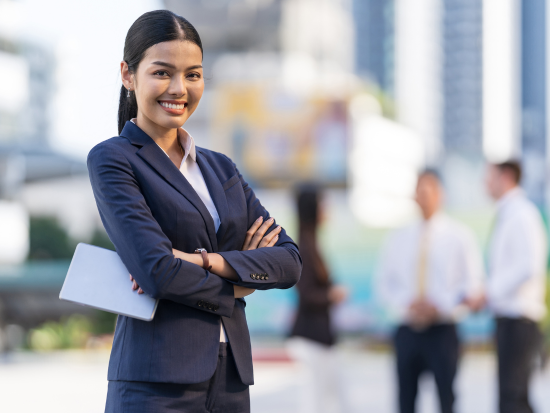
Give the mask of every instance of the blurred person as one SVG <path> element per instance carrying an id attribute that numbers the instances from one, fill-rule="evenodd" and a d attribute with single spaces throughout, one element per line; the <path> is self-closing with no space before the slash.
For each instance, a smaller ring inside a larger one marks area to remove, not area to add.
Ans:
<path id="1" fill-rule="evenodd" d="M 314 186 L 304 186 L 298 190 L 296 198 L 299 224 L 299 246 L 303 264 L 302 274 L 297 286 L 299 301 L 298 309 L 293 327 L 287 344 L 290 355 L 304 366 L 307 378 L 304 392 L 302 394 L 302 412 L 321 413 L 330 410 L 335 403 L 343 413 L 348 411 L 340 378 L 338 357 L 334 347 L 336 338 L 331 321 L 331 308 L 345 300 L 348 293 L 343 286 L 334 285 L 318 246 L 317 237 L 317 228 L 324 218 L 320 190 Z"/>
<path id="2" fill-rule="evenodd" d="M 423 372 L 431 372 L 435 380 L 442 413 L 453 413 L 455 397 L 453 387 L 459 359 L 459 339 L 457 335 L 456 323 L 470 307 L 475 308 L 482 293 L 483 264 L 480 251 L 470 230 L 441 212 L 443 191 L 439 176 L 435 171 L 427 170 L 419 175 L 416 190 L 416 200 L 422 215 L 421 220 L 391 234 L 383 250 L 377 276 L 380 296 L 383 303 L 388 306 L 398 324 L 394 337 L 398 382 L 398 404 L 400 413 L 415 413 L 419 378 Z"/>
<path id="3" fill-rule="evenodd" d="M 165 9 L 142 14 L 133 24 L 127 34 L 121 66 L 122 87 L 120 97 L 118 126 L 120 136 L 104 141 L 92 149 L 87 159 L 92 187 L 103 224 L 119 255 L 131 274 L 132 288 L 160 300 L 153 321 L 147 322 L 123 316 L 118 317 L 109 366 L 106 412 L 250 412 L 249 385 L 253 384 L 251 345 L 246 321 L 244 297 L 258 290 L 291 287 L 299 280 L 301 261 L 296 244 L 269 215 L 230 159 L 224 155 L 196 146 L 192 137 L 182 127 L 199 103 L 204 89 L 201 40 L 194 27 L 184 18 Z"/>
<path id="4" fill-rule="evenodd" d="M 545 227 L 538 209 L 526 196 L 519 185 L 521 178 L 521 165 L 514 160 L 498 164 L 489 165 L 486 180 L 487 189 L 490 195 L 497 203 L 497 213 L 489 247 L 489 276 L 487 290 L 487 303 L 496 319 L 496 339 L 498 366 L 499 394 L 499 408 L 501 413 L 522 413 L 533 412 L 529 399 L 529 383 L 536 358 L 542 343 L 542 335 L 538 325 L 546 313 L 545 297 L 547 262 L 547 243 Z"/>

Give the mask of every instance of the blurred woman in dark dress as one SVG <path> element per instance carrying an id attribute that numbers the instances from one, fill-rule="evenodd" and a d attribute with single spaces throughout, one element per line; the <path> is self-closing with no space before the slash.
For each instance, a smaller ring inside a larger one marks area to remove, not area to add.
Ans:
<path id="1" fill-rule="evenodd" d="M 347 293 L 343 287 L 334 285 L 317 244 L 317 229 L 323 218 L 323 213 L 320 190 L 313 186 L 299 188 L 296 199 L 299 223 L 299 248 L 303 263 L 301 279 L 296 287 L 299 295 L 299 303 L 295 321 L 288 344 L 290 355 L 304 366 L 307 377 L 302 403 L 302 412 L 310 412 L 321 413 L 325 411 L 334 411 L 333 405 L 338 404 L 341 411 L 347 411 L 341 388 L 337 356 L 333 348 L 336 338 L 331 323 L 331 307 L 345 300 Z"/>

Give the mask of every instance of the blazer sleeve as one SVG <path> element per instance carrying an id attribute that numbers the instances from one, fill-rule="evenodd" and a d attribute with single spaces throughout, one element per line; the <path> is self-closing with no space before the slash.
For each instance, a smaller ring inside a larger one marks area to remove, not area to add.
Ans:
<path id="1" fill-rule="evenodd" d="M 129 162 L 117 146 L 105 142 L 93 148 L 88 156 L 88 167 L 90 179 L 99 212 L 104 226 L 122 261 L 145 293 L 156 299 L 168 299 L 204 311 L 230 317 L 235 304 L 234 292 L 232 284 L 194 264 L 175 258 L 172 252 L 172 244 L 153 216 L 141 191 Z"/>
<path id="2" fill-rule="evenodd" d="M 279 239 L 274 247 L 243 251 L 232 251 L 218 252 L 231 266 L 238 274 L 239 280 L 234 284 L 259 290 L 278 289 L 286 289 L 295 285 L 301 276 L 302 262 L 297 246 L 282 227 Z M 234 163 L 233 165 L 242 185 L 246 199 L 249 228 L 258 217 L 262 216 L 266 220 L 270 218 L 268 211 L 263 207 L 251 188 L 239 172 Z M 267 232 L 271 231 L 277 227 L 275 220 Z"/>

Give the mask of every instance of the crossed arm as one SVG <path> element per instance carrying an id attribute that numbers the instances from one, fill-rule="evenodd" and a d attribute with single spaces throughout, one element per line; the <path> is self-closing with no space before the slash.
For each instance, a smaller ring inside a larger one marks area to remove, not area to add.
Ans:
<path id="1" fill-rule="evenodd" d="M 276 243 L 279 237 L 281 230 L 281 226 L 278 226 L 272 231 L 266 235 L 266 233 L 273 223 L 274 219 L 270 218 L 264 222 L 263 217 L 260 216 L 252 225 L 247 232 L 245 240 L 243 244 L 242 251 L 252 250 L 260 248 L 273 247 Z M 238 277 L 237 273 L 221 255 L 216 253 L 209 253 L 208 256 L 211 267 L 210 272 L 222 278 L 233 281 L 238 281 Z M 203 257 L 199 254 L 192 254 L 183 252 L 176 249 L 172 249 L 174 257 L 202 267 L 203 263 Z M 256 290 L 238 285 L 233 285 L 235 298 L 242 298 L 253 293 Z M 133 290 L 138 290 L 138 294 L 143 294 L 144 292 L 130 273 L 130 278 Z"/>
<path id="2" fill-rule="evenodd" d="M 301 271 L 301 260 L 297 247 L 281 228 L 275 228 L 265 237 L 266 231 L 275 224 L 269 221 L 269 214 L 261 204 L 234 165 L 244 192 L 250 227 L 246 234 L 249 241 L 242 246 L 246 251 L 224 251 L 208 256 L 213 264 L 212 272 L 202 268 L 202 260 L 198 261 L 200 256 L 172 250 L 172 244 L 154 217 L 137 180 L 133 168 L 119 146 L 108 141 L 94 147 L 88 157 L 88 169 L 95 198 L 102 221 L 120 257 L 143 291 L 154 298 L 169 300 L 205 311 L 211 311 L 230 318 L 234 307 L 235 297 L 240 298 L 250 293 L 255 289 L 289 288 L 298 282 Z M 205 299 L 217 305 L 215 311 L 199 305 Z M 265 277 L 256 278 L 257 273 L 266 273 Z M 254 220 L 263 217 L 264 222 Z M 270 246 L 276 248 L 261 248 Z"/>

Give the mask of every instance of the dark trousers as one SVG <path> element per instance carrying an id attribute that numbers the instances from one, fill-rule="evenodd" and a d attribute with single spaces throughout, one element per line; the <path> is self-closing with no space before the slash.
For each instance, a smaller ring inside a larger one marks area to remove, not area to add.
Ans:
<path id="1" fill-rule="evenodd" d="M 399 326 L 395 336 L 395 346 L 397 362 L 399 397 L 399 407 L 400 413 L 414 413 L 418 389 L 418 381 L 423 372 L 428 371 L 433 374 L 437 388 L 440 404 L 441 413 L 453 413 L 454 398 L 453 384 L 456 374 L 459 355 L 459 343 L 455 324 L 438 324 L 421 331 L 414 330 L 407 326 Z"/>
<path id="2" fill-rule="evenodd" d="M 227 343 L 220 343 L 220 348 L 217 368 L 212 378 L 205 382 L 194 384 L 159 383 L 145 382 L 109 381 L 108 392 L 105 413 L 223 413 L 250 413 L 249 386 L 242 383 L 233 358 L 230 347 Z"/>
<path id="3" fill-rule="evenodd" d="M 533 321 L 522 318 L 497 318 L 496 339 L 498 363 L 499 395 L 499 413 L 532 413 L 533 410 L 529 402 L 529 383 L 536 358 L 542 343 L 542 336 L 537 324 Z"/>

